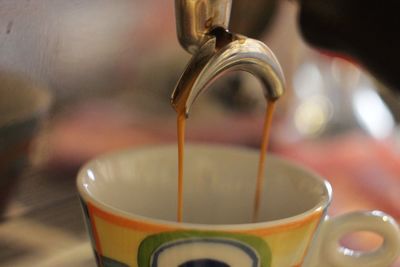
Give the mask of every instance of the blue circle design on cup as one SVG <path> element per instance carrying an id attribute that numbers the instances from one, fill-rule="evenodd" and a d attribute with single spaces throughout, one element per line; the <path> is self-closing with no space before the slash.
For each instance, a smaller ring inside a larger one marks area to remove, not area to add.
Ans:
<path id="1" fill-rule="evenodd" d="M 152 259 L 151 267 L 159 267 L 159 260 L 160 256 L 168 252 L 171 248 L 175 248 L 179 249 L 184 250 L 187 245 L 199 244 L 204 245 L 214 245 L 215 249 L 222 248 L 233 248 L 238 250 L 242 252 L 247 256 L 251 263 L 251 265 L 242 267 L 255 267 L 259 266 L 259 257 L 254 249 L 243 243 L 239 241 L 231 239 L 213 238 L 188 238 L 190 239 L 179 240 L 167 243 L 158 248 L 153 254 Z M 222 260 L 222 259 L 210 256 L 204 255 L 204 258 L 191 259 L 190 257 L 186 260 L 178 265 L 177 267 L 223 267 L 230 266 L 230 264 Z"/>

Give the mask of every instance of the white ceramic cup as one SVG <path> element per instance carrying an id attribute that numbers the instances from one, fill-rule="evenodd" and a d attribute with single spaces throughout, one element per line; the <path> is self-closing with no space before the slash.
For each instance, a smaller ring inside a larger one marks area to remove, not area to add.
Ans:
<path id="1" fill-rule="evenodd" d="M 252 221 L 256 174 L 259 151 L 243 148 L 209 145 L 187 145 L 185 150 L 183 223 L 176 222 L 177 206 L 177 147 L 173 145 L 141 148 L 120 152 L 95 159 L 84 166 L 79 173 L 77 183 L 87 224 L 98 266 L 180 267 L 193 266 L 222 266 L 241 267 L 252 266 L 275 267 L 366 267 L 380 267 L 389 266 L 399 256 L 400 242 L 399 228 L 393 218 L 381 212 L 356 212 L 329 219 L 326 214 L 331 198 L 332 191 L 329 183 L 316 174 L 297 165 L 272 155 L 267 156 L 264 190 L 258 223 Z M 383 237 L 383 244 L 375 251 L 360 253 L 340 246 L 339 241 L 344 235 L 356 231 L 371 231 Z"/>

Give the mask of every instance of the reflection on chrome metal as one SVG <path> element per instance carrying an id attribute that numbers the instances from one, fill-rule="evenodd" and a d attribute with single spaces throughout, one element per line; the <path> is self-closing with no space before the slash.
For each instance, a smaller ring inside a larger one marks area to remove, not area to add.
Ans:
<path id="1" fill-rule="evenodd" d="M 279 63 L 270 49 L 263 43 L 257 40 L 238 35 L 234 35 L 233 40 L 219 48 L 217 42 L 217 38 L 213 37 L 206 41 L 190 61 L 179 81 L 172 95 L 171 100 L 172 105 L 177 112 L 185 111 L 187 116 L 191 106 L 199 95 L 206 90 L 209 84 L 218 77 L 230 71 L 245 71 L 250 73 L 260 80 L 264 87 L 265 97 L 269 100 L 273 101 L 278 99 L 284 92 L 284 78 L 282 70 Z"/>
<path id="2" fill-rule="evenodd" d="M 182 47 L 190 53 L 193 54 L 197 52 L 200 47 L 204 44 L 209 37 L 208 34 L 210 30 L 215 27 L 220 27 L 227 29 L 228 27 L 230 16 L 232 0 L 175 0 L 175 9 L 176 23 L 178 39 Z"/>

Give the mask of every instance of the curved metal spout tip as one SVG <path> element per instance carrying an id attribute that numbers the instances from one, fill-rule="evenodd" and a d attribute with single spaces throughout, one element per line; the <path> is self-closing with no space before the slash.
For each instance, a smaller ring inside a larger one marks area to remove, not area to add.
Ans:
<path id="1" fill-rule="evenodd" d="M 180 102 L 176 99 L 179 97 L 175 97 L 172 95 L 170 99 L 170 100 L 171 105 L 175 111 L 179 114 L 185 113 L 185 118 L 188 118 L 189 116 L 189 110 L 186 104 L 185 104 L 181 106 L 177 103 Z"/>
<path id="2" fill-rule="evenodd" d="M 188 117 L 192 105 L 199 95 L 207 89 L 210 83 L 227 72 L 239 70 L 249 72 L 261 81 L 264 87 L 264 93 L 267 100 L 274 101 L 278 99 L 283 95 L 285 86 L 284 77 L 282 70 L 278 61 L 272 51 L 263 43 L 257 40 L 236 35 L 234 40 L 220 49 L 216 48 L 216 38 L 212 38 L 206 42 L 192 58 L 178 82 L 174 91 L 171 97 L 171 103 L 173 107 L 178 113 L 185 112 Z"/>

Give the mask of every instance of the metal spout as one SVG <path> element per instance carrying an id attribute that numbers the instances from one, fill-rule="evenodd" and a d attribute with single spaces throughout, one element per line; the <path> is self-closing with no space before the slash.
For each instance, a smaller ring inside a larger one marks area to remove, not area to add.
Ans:
<path id="1" fill-rule="evenodd" d="M 284 91 L 284 78 L 282 70 L 278 61 L 270 49 L 263 43 L 257 40 L 238 35 L 234 35 L 232 40 L 225 43 L 221 47 L 218 43 L 216 37 L 212 37 L 204 43 L 192 58 L 181 77 L 176 86 L 171 97 L 171 103 L 173 107 L 178 113 L 183 112 L 188 116 L 192 105 L 195 101 L 208 87 L 211 82 L 228 72 L 237 70 L 249 72 L 261 81 L 264 87 L 264 94 L 267 100 L 274 101 L 283 95 Z"/>
<path id="2" fill-rule="evenodd" d="M 208 38 L 208 34 L 213 28 L 217 27 L 228 28 L 231 12 L 232 0 L 175 0 L 175 5 L 176 27 L 178 39 L 182 47 L 190 53 L 195 54 Z"/>

